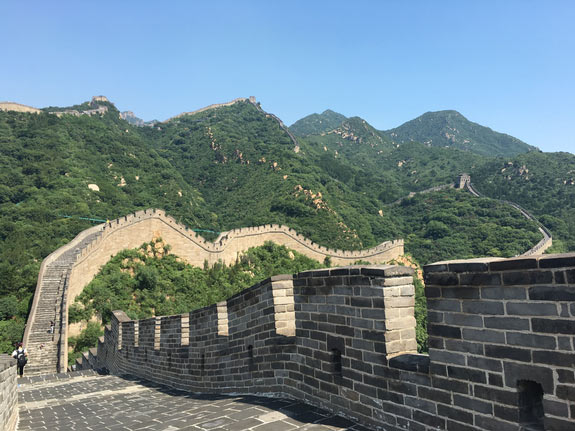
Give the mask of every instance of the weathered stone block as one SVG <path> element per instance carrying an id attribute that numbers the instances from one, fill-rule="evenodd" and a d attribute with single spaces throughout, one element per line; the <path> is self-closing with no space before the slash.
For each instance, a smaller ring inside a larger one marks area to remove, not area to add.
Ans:
<path id="1" fill-rule="evenodd" d="M 512 315 L 533 316 L 558 316 L 557 306 L 556 304 L 548 303 L 532 303 L 512 302 L 508 302 L 506 306 L 506 310 L 508 314 Z"/>
<path id="2" fill-rule="evenodd" d="M 428 305 L 428 309 L 434 311 L 450 311 L 461 312 L 461 301 L 457 300 L 448 299 L 442 300 L 429 299 L 427 303 Z"/>
<path id="3" fill-rule="evenodd" d="M 571 335 L 575 334 L 575 320 L 557 319 L 550 319 L 532 318 L 532 328 L 534 332 L 548 333 L 559 334 L 567 334 Z"/>
<path id="4" fill-rule="evenodd" d="M 503 271 L 510 270 L 529 269 L 533 269 L 537 268 L 537 258 L 515 258 L 513 259 L 509 259 L 492 262 L 489 265 L 489 269 L 492 271 Z"/>
<path id="5" fill-rule="evenodd" d="M 470 273 L 468 274 L 460 274 L 460 285 L 479 286 L 497 286 L 501 285 L 501 273 Z"/>
<path id="6" fill-rule="evenodd" d="M 448 338 L 454 338 L 461 339 L 461 329 L 457 327 L 442 325 L 438 325 L 434 324 L 428 326 L 429 335 Z"/>
<path id="7" fill-rule="evenodd" d="M 462 305 L 462 311 L 466 313 L 472 313 L 482 315 L 500 315 L 504 314 L 504 308 L 503 303 L 494 301 L 464 301 Z"/>
<path id="8" fill-rule="evenodd" d="M 455 313 L 445 313 L 445 323 L 449 325 L 458 326 L 481 327 L 483 326 L 483 320 L 482 316 L 478 315 L 467 314 Z"/>
<path id="9" fill-rule="evenodd" d="M 525 362 L 531 362 L 531 350 L 523 349 L 512 347 L 496 345 L 485 345 L 485 355 L 488 357 L 497 358 L 508 359 Z"/>
<path id="10" fill-rule="evenodd" d="M 526 288 L 520 287 L 481 287 L 481 298 L 484 299 L 502 300 L 505 299 L 526 299 L 527 297 Z"/>
<path id="11" fill-rule="evenodd" d="M 515 346 L 529 347 L 541 349 L 547 349 L 554 350 L 556 347 L 556 339 L 553 337 L 534 334 L 530 334 L 514 332 L 507 332 L 506 336 L 507 344 Z"/>
<path id="12" fill-rule="evenodd" d="M 533 300 L 548 301 L 575 301 L 575 286 L 561 286 L 553 285 L 551 286 L 535 286 L 529 288 L 529 299 Z"/>
<path id="13" fill-rule="evenodd" d="M 485 316 L 483 320 L 486 328 L 500 329 L 521 330 L 530 330 L 530 323 L 529 319 L 510 317 L 489 317 Z"/>
<path id="14" fill-rule="evenodd" d="M 463 339 L 468 341 L 487 342 L 505 344 L 505 333 L 500 331 L 485 329 L 463 328 Z"/>
<path id="15" fill-rule="evenodd" d="M 441 289 L 443 298 L 471 299 L 479 299 L 479 288 L 473 287 L 447 287 Z"/>

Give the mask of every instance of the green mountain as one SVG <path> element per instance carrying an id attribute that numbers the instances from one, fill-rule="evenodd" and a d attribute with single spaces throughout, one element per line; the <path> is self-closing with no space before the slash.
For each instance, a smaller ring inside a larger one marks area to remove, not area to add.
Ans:
<path id="1" fill-rule="evenodd" d="M 152 207 L 162 208 L 188 226 L 219 231 L 245 226 L 275 223 L 287 224 L 321 245 L 346 249 L 366 248 L 390 239 L 405 237 L 407 250 L 421 263 L 447 259 L 491 255 L 510 256 L 524 252 L 541 238 L 536 224 L 521 217 L 516 209 L 488 198 L 478 199 L 466 192 L 451 189 L 424 193 L 407 198 L 409 194 L 452 183 L 460 172 L 470 172 L 475 186 L 487 196 L 517 201 L 548 223 L 558 241 L 558 251 L 575 249 L 575 229 L 572 209 L 575 169 L 575 156 L 533 152 L 505 159 L 488 157 L 455 148 L 436 147 L 417 142 L 398 142 L 358 117 L 346 118 L 326 113 L 334 122 L 317 134 L 311 126 L 307 129 L 311 134 L 297 137 L 297 146 L 275 116 L 264 112 L 256 102 L 244 100 L 183 116 L 149 127 L 137 127 L 122 119 L 113 104 L 102 98 L 67 108 L 69 112 L 62 115 L 63 108 L 49 108 L 38 114 L 0 111 L 0 337 L 0 341 L 15 339 L 21 334 L 41 259 L 91 224 L 82 218 L 111 219 L 135 210 Z M 525 179 L 523 164 L 529 169 L 529 179 Z M 504 196 L 498 189 L 506 186 Z"/>
<path id="2" fill-rule="evenodd" d="M 0 111 L 0 340 L 23 326 L 34 290 L 41 260 L 83 230 L 91 226 L 90 222 L 79 218 L 112 219 L 138 209 L 153 207 L 168 207 L 169 211 L 191 226 L 208 226 L 212 216 L 197 190 L 183 179 L 182 175 L 153 149 L 141 135 L 119 118 L 118 112 L 112 104 L 101 105 L 109 107 L 107 114 L 94 116 L 55 115 L 46 113 L 34 114 Z"/>
<path id="3" fill-rule="evenodd" d="M 487 196 L 514 202 L 529 210 L 533 214 L 547 227 L 553 232 L 554 251 L 559 252 L 575 250 L 575 154 L 563 152 L 551 153 L 530 152 L 513 158 L 490 159 L 470 171 L 474 185 L 479 191 Z"/>
<path id="4" fill-rule="evenodd" d="M 394 142 L 401 143 L 415 141 L 430 146 L 454 148 L 488 156 L 511 156 L 536 150 L 536 148 L 527 144 L 512 136 L 496 132 L 491 129 L 472 122 L 456 111 L 446 110 L 447 111 L 428 112 L 391 130 L 384 131 Z"/>
<path id="5" fill-rule="evenodd" d="M 289 128 L 292 133 L 297 136 L 303 136 L 319 134 L 328 132 L 339 127 L 341 123 L 348 119 L 343 115 L 328 109 L 320 114 L 315 113 L 305 117 L 297 121 L 293 124 Z"/>

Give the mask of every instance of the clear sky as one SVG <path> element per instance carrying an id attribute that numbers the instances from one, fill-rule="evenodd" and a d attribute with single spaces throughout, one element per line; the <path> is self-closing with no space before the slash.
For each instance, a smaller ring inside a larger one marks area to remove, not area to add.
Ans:
<path id="1" fill-rule="evenodd" d="M 256 96 L 265 110 L 275 113 L 288 125 L 310 113 L 331 109 L 348 116 L 360 116 L 380 130 L 395 127 L 426 112 L 453 108 L 475 122 L 512 135 L 546 151 L 575 151 L 575 0 L 392 1 L 301 1 L 297 0 L 227 1 L 50 1 L 4 2 L 0 7 L 0 98 L 38 107 L 72 105 L 103 93 L 121 110 L 132 110 L 140 118 L 162 120 L 179 113 L 239 97 Z"/>

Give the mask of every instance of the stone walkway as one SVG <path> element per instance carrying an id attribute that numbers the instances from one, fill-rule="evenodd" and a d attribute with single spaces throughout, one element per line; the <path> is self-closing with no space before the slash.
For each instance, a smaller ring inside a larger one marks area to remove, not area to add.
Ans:
<path id="1" fill-rule="evenodd" d="M 118 431 L 139 430 L 154 431 L 203 430 L 218 431 L 231 430 L 276 431 L 299 430 L 313 431 L 344 430 L 367 431 L 367 429 L 342 418 L 292 400 L 247 396 L 227 396 L 190 394 L 136 379 L 107 376 L 80 372 L 73 376 L 67 375 L 42 376 L 20 379 L 19 392 L 20 419 L 18 430 L 111 430 Z"/>

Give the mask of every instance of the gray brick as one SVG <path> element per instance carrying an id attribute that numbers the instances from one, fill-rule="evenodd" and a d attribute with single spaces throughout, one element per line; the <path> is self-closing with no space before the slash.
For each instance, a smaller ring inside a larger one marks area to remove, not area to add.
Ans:
<path id="1" fill-rule="evenodd" d="M 550 286 L 535 286 L 529 288 L 529 297 L 531 300 L 550 301 L 575 301 L 575 286 L 564 286 L 552 285 Z"/>
<path id="2" fill-rule="evenodd" d="M 481 299 L 493 299 L 497 300 L 506 299 L 526 299 L 527 295 L 526 288 L 522 287 L 481 287 Z"/>
<path id="3" fill-rule="evenodd" d="M 442 300 L 429 299 L 427 302 L 428 309 L 434 311 L 450 311 L 461 312 L 461 304 L 459 300 L 454 300 L 450 299 Z"/>
<path id="4" fill-rule="evenodd" d="M 465 355 L 459 353 L 455 353 L 442 350 L 430 349 L 429 352 L 430 360 L 434 362 L 447 363 L 449 364 L 464 365 L 466 364 L 466 359 Z"/>
<path id="5" fill-rule="evenodd" d="M 465 314 L 453 313 L 445 313 L 445 323 L 449 325 L 461 326 L 482 327 L 483 325 L 483 320 L 482 316 L 478 315 Z"/>
<path id="6" fill-rule="evenodd" d="M 527 303 L 511 302 L 506 304 L 506 310 L 508 314 L 512 315 L 535 316 L 557 316 L 557 305 L 550 303 Z"/>
<path id="7" fill-rule="evenodd" d="M 506 334 L 507 344 L 515 346 L 531 347 L 541 349 L 549 349 L 554 350 L 556 347 L 556 341 L 554 337 L 534 334 L 529 334 L 514 332 L 507 332 Z"/>
<path id="8" fill-rule="evenodd" d="M 554 393 L 553 371 L 545 366 L 536 366 L 524 364 L 520 364 L 511 362 L 504 362 L 504 377 L 506 386 L 512 388 L 516 388 L 518 380 L 530 380 L 541 384 L 545 393 Z"/>
<path id="9" fill-rule="evenodd" d="M 471 313 L 485 315 L 500 315 L 504 314 L 504 308 L 502 302 L 490 301 L 463 301 L 462 311 L 467 313 Z"/>
<path id="10" fill-rule="evenodd" d="M 516 318 L 512 317 L 484 317 L 484 323 L 486 328 L 500 329 L 523 330 L 530 330 L 530 323 L 529 319 Z"/>
<path id="11" fill-rule="evenodd" d="M 498 343 L 505 344 L 505 336 L 504 332 L 497 331 L 493 330 L 483 329 L 479 329 L 463 328 L 463 339 L 470 341 L 487 342 L 494 343 Z"/>

